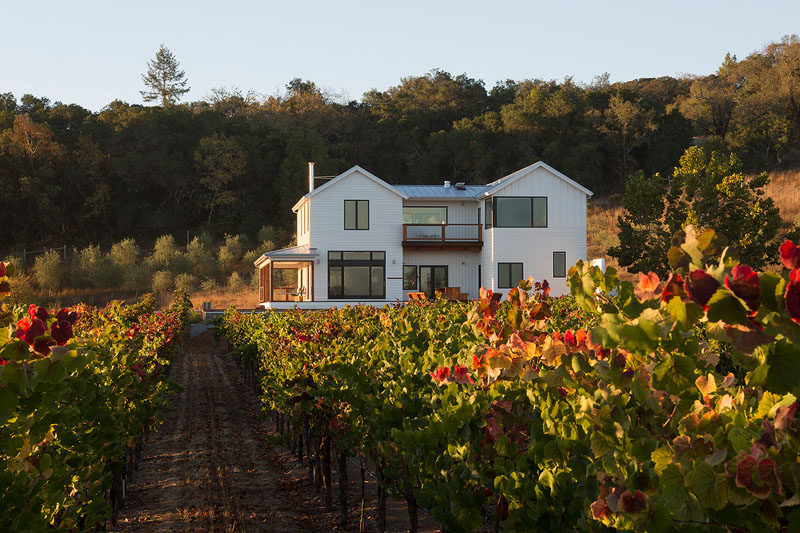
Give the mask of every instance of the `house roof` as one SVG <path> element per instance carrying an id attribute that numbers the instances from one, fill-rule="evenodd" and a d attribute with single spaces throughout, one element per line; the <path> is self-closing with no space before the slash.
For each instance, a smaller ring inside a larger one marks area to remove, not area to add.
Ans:
<path id="1" fill-rule="evenodd" d="M 593 196 L 592 192 L 557 170 L 551 167 L 542 161 L 537 162 L 488 184 L 485 190 L 479 193 L 478 197 L 492 195 L 514 182 L 529 172 L 538 168 L 543 168 L 572 186 L 578 189 L 588 196 Z"/>
<path id="2" fill-rule="evenodd" d="M 441 185 L 391 185 L 357 165 L 303 196 L 293 207 L 293 211 L 297 211 L 305 201 L 350 175 L 358 172 L 404 199 L 414 198 L 419 199 L 480 199 L 494 194 L 536 168 L 544 168 L 558 178 L 581 191 L 588 196 L 593 196 L 592 192 L 557 170 L 540 161 L 485 185 L 466 185 L 464 190 L 457 189 L 454 185 L 446 188 Z"/>
<path id="3" fill-rule="evenodd" d="M 317 188 L 304 195 L 293 207 L 293 211 L 297 209 L 306 200 L 316 195 L 351 175 L 358 172 L 380 185 L 404 199 L 409 198 L 406 194 L 361 167 L 356 165 Z"/>
<path id="4" fill-rule="evenodd" d="M 456 198 L 473 199 L 487 189 L 487 186 L 479 185 L 467 185 L 464 190 L 459 190 L 453 185 L 447 188 L 441 185 L 395 185 L 395 188 L 406 194 L 408 198 L 432 199 L 449 198 Z"/>
<path id="5" fill-rule="evenodd" d="M 275 250 L 262 254 L 254 263 L 255 267 L 259 267 L 266 262 L 270 260 L 275 261 L 289 261 L 312 260 L 318 256 L 318 249 L 309 247 L 308 245 L 297 246 Z"/>

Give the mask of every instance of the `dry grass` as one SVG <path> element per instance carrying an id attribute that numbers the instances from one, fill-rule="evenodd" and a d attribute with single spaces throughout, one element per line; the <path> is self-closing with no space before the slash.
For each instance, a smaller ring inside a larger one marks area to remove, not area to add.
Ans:
<path id="1" fill-rule="evenodd" d="M 783 229 L 786 230 L 791 227 L 800 215 L 800 171 L 794 170 L 790 171 L 781 171 L 770 173 L 770 182 L 766 188 L 767 195 L 771 197 L 780 211 L 783 222 Z"/>
<path id="2" fill-rule="evenodd" d="M 620 204 L 612 199 L 601 197 L 590 201 L 587 211 L 587 250 L 589 258 L 608 257 L 607 253 L 608 249 L 619 244 L 617 225 L 617 219 L 624 211 Z"/>
<path id="3" fill-rule="evenodd" d="M 624 210 L 620 203 L 618 196 L 591 198 L 587 210 L 587 254 L 589 259 L 604 258 L 608 267 L 614 267 L 623 279 L 632 279 L 625 268 L 619 266 L 617 259 L 608 255 L 608 249 L 619 244 L 617 221 L 617 217 L 621 215 Z"/>
<path id="4" fill-rule="evenodd" d="M 615 266 L 623 276 L 628 273 L 620 268 L 616 260 L 608 255 L 608 250 L 619 243 L 617 223 L 617 217 L 624 213 L 619 196 L 591 198 L 587 211 L 587 250 L 589 258 L 605 258 L 607 266 Z M 778 171 L 770 174 L 770 182 L 766 189 L 767 196 L 771 197 L 780 211 L 783 223 L 782 228 L 783 232 L 787 231 L 800 217 L 800 171 Z"/>
<path id="5" fill-rule="evenodd" d="M 240 290 L 234 290 L 223 288 L 206 291 L 199 291 L 195 292 L 190 295 L 191 300 L 195 309 L 201 309 L 204 301 L 210 301 L 213 309 L 226 309 L 231 306 L 241 309 L 253 309 L 259 302 L 259 294 L 257 288 L 247 287 Z"/>

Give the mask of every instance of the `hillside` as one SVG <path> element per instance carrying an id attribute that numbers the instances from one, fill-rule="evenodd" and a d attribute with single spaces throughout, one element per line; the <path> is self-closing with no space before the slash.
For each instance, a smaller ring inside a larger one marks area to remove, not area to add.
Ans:
<path id="1" fill-rule="evenodd" d="M 601 196 L 590 199 L 587 211 L 587 254 L 589 258 L 605 258 L 608 266 L 613 266 L 625 275 L 629 273 L 624 269 L 620 268 L 616 259 L 607 254 L 608 249 L 619 244 L 617 222 L 617 218 L 624 212 L 619 195 L 612 196 Z M 781 235 L 787 231 L 800 218 L 800 171 L 777 171 L 769 173 L 770 182 L 766 188 L 766 193 L 780 210 L 782 221 Z"/>
<path id="2" fill-rule="evenodd" d="M 726 55 L 715 73 L 697 76 L 665 76 L 610 83 L 606 75 L 587 85 L 544 79 L 507 80 L 488 87 L 483 80 L 436 70 L 421 76 L 404 77 L 394 88 L 366 93 L 358 100 L 343 102 L 308 80 L 294 79 L 283 93 L 269 96 L 219 91 L 200 101 L 151 107 L 114 100 L 98 112 L 29 94 L 0 93 L 0 239 L 0 257 L 44 247 L 83 247 L 89 244 L 108 246 L 130 236 L 144 245 L 167 233 L 182 242 L 187 234 L 207 233 L 217 241 L 226 233 L 254 237 L 262 226 L 286 227 L 292 224 L 291 207 L 305 189 L 305 162 L 315 160 L 319 174 L 334 175 L 356 164 L 395 184 L 438 183 L 445 179 L 482 184 L 541 159 L 601 196 L 621 193 L 628 176 L 636 172 L 669 174 L 686 148 L 700 140 L 713 149 L 736 153 L 750 173 L 800 166 L 800 79 L 796 74 L 800 58 L 800 40 L 792 35 L 740 59 Z"/>

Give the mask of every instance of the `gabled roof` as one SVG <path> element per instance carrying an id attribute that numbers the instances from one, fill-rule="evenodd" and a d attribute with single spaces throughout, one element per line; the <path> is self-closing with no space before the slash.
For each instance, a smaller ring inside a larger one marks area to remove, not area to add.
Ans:
<path id="1" fill-rule="evenodd" d="M 486 189 L 475 197 L 478 198 L 492 195 L 514 182 L 531 171 L 540 168 L 545 169 L 570 185 L 578 189 L 588 196 L 593 196 L 592 192 L 557 170 L 551 167 L 542 161 L 537 162 L 515 172 L 488 184 Z"/>
<path id="2" fill-rule="evenodd" d="M 318 255 L 318 248 L 311 248 L 307 245 L 303 245 L 275 250 L 263 254 L 253 263 L 257 268 L 269 260 L 278 261 L 311 260 L 315 259 Z"/>
<path id="3" fill-rule="evenodd" d="M 483 185 L 466 185 L 464 190 L 460 190 L 453 186 L 446 188 L 441 185 L 394 185 L 397 189 L 406 194 L 408 198 L 431 199 L 443 199 L 452 198 L 457 199 L 461 198 L 473 200 L 478 195 L 489 188 Z"/>
<path id="4" fill-rule="evenodd" d="M 406 194 L 361 167 L 356 165 L 322 185 L 318 187 L 306 194 L 293 206 L 293 210 L 299 207 L 305 199 L 308 199 L 333 186 L 337 183 L 345 179 L 349 176 L 357 172 L 362 174 L 376 183 L 404 199 L 409 198 Z"/>

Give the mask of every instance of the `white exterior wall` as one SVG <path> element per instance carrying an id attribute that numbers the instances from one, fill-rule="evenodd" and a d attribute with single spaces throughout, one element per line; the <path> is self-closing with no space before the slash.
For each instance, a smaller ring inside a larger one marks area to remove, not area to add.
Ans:
<path id="1" fill-rule="evenodd" d="M 482 267 L 483 285 L 497 292 L 505 293 L 509 289 L 498 289 L 498 262 L 523 262 L 523 277 L 533 276 L 535 281 L 547 280 L 551 287 L 551 296 L 567 294 L 566 278 L 553 278 L 553 251 L 566 251 L 566 271 L 579 259 L 586 259 L 586 194 L 543 168 L 537 168 L 497 192 L 493 196 L 546 196 L 548 200 L 548 228 L 484 228 L 484 245 L 482 251 Z"/>
<path id="2" fill-rule="evenodd" d="M 468 198 L 464 199 L 420 199 L 410 198 L 403 201 L 403 206 L 414 206 L 418 207 L 425 206 L 447 206 L 448 224 L 474 224 L 478 223 L 478 208 L 479 204 L 473 200 Z M 400 222 L 402 225 L 402 216 Z"/>
<path id="3" fill-rule="evenodd" d="M 330 183 L 329 187 L 308 199 L 310 207 L 310 247 L 318 250 L 319 262 L 314 264 L 314 301 L 328 301 L 328 251 L 386 251 L 386 301 L 391 302 L 405 299 L 402 287 L 402 197 L 377 183 L 357 170 L 340 181 Z M 344 230 L 344 200 L 369 200 L 369 230 Z M 364 300 L 365 304 L 377 300 Z M 341 300 L 329 300 L 336 303 Z"/>
<path id="4" fill-rule="evenodd" d="M 405 251 L 403 258 L 404 265 L 427 266 L 437 266 L 444 265 L 448 266 L 448 287 L 460 287 L 461 291 L 469 294 L 470 299 L 478 297 L 478 266 L 481 262 L 481 252 L 452 251 Z M 407 294 L 414 291 L 403 291 L 404 299 L 408 299 Z"/>
<path id="5" fill-rule="evenodd" d="M 461 291 L 469 294 L 469 298 L 477 298 L 479 289 L 478 280 L 478 266 L 482 260 L 480 252 L 424 250 L 422 251 L 405 251 L 403 257 L 403 265 L 428 266 L 435 266 L 446 265 L 448 269 L 448 287 L 460 287 Z M 403 201 L 403 206 L 447 206 L 447 224 L 477 224 L 479 203 L 469 198 L 463 199 L 442 198 L 436 199 L 421 199 L 411 198 Z M 407 300 L 407 293 L 416 291 L 403 291 L 403 297 Z"/>
<path id="6" fill-rule="evenodd" d="M 297 237 L 297 245 L 299 246 L 308 245 L 310 237 L 310 210 L 309 201 L 306 199 L 296 213 L 297 225 L 297 229 L 296 233 Z"/>

